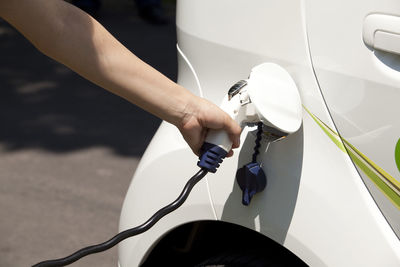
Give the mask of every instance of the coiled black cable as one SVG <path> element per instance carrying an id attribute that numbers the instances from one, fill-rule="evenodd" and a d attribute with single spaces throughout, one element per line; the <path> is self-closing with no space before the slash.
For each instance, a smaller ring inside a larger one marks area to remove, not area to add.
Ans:
<path id="1" fill-rule="evenodd" d="M 68 265 L 88 255 L 101 252 L 109 249 L 125 239 L 142 233 L 149 229 L 163 217 L 168 214 L 180 207 L 188 197 L 192 189 L 208 172 L 208 169 L 202 168 L 192 177 L 189 180 L 184 187 L 182 191 L 176 200 L 170 204 L 157 211 L 154 215 L 141 225 L 134 228 L 128 229 L 114 236 L 114 237 L 107 241 L 99 244 L 86 247 L 79 250 L 69 256 L 62 258 L 53 260 L 49 260 L 41 262 L 32 266 L 33 267 L 56 267 Z"/>
<path id="2" fill-rule="evenodd" d="M 257 157 L 260 152 L 259 151 L 260 145 L 261 147 L 261 142 L 263 130 L 263 123 L 261 122 L 260 121 L 257 125 L 257 130 L 255 144 L 256 144 L 254 148 L 254 152 L 252 156 L 252 163 L 256 163 L 257 161 Z"/>

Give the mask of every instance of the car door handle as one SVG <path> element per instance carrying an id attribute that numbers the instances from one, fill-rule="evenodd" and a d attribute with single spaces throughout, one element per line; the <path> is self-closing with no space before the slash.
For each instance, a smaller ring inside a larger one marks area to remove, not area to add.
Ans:
<path id="1" fill-rule="evenodd" d="M 381 14 L 370 14 L 365 18 L 363 26 L 363 39 L 365 44 L 373 48 L 373 49 L 380 50 L 400 55 L 400 17 L 391 15 Z"/>

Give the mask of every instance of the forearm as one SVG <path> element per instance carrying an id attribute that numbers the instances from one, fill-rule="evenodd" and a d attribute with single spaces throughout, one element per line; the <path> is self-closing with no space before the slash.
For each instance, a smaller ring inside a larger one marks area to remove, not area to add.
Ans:
<path id="1" fill-rule="evenodd" d="M 62 63 L 89 80 L 137 105 L 159 117 L 178 126 L 184 115 L 187 103 L 194 97 L 188 91 L 179 86 L 135 56 L 102 27 L 99 23 L 87 14 L 72 6 L 62 1 L 36 0 L 14 0 L 7 3 L 0 3 L 0 14 L 31 41 L 41 52 Z"/>

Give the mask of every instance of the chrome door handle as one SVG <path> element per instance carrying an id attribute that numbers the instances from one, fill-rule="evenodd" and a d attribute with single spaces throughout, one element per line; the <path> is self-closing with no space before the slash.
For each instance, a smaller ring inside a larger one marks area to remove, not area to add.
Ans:
<path id="1" fill-rule="evenodd" d="M 365 18 L 363 26 L 363 39 L 365 44 L 373 48 L 373 49 L 380 50 L 400 55 L 400 17 L 391 15 L 381 14 L 370 14 Z"/>

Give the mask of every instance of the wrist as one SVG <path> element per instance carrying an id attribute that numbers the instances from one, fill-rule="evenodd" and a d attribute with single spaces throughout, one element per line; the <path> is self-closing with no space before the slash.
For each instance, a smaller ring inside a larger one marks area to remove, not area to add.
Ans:
<path id="1" fill-rule="evenodd" d="M 196 104 L 199 100 L 199 97 L 191 93 L 190 91 L 179 85 L 178 84 L 179 89 L 177 93 L 173 96 L 173 102 L 170 111 L 167 116 L 165 120 L 176 126 L 179 129 L 183 127 L 187 121 L 189 121 L 192 116 L 196 113 Z"/>

